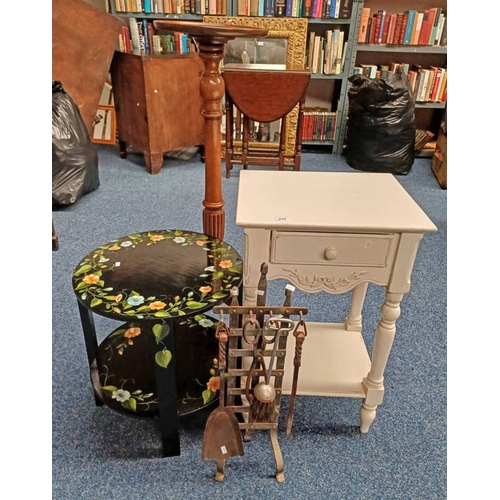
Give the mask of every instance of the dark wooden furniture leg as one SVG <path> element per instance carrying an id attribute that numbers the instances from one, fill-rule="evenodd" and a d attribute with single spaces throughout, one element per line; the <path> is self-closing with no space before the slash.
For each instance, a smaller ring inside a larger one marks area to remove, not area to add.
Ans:
<path id="1" fill-rule="evenodd" d="M 159 410 L 159 421 L 164 457 L 179 456 L 180 452 L 179 422 L 175 370 L 176 358 L 174 342 L 175 334 L 175 321 L 169 321 L 170 332 L 162 341 L 164 345 L 157 343 L 152 335 L 155 353 L 162 353 L 166 348 L 173 356 L 165 369 L 154 360 L 152 360 L 155 366 L 155 374 L 158 398 Z"/>
<path id="2" fill-rule="evenodd" d="M 94 322 L 93 313 L 86 307 L 79 302 L 78 305 L 86 348 L 90 372 L 90 376 L 94 392 L 95 403 L 98 407 L 103 405 L 102 397 L 98 396 L 101 395 L 99 376 L 97 364 L 97 353 L 98 345 L 96 331 Z"/>
<path id="3" fill-rule="evenodd" d="M 151 174 L 158 174 L 161 170 L 163 163 L 163 153 L 152 153 L 144 152 L 143 156 L 145 161 L 146 167 L 147 172 Z"/>

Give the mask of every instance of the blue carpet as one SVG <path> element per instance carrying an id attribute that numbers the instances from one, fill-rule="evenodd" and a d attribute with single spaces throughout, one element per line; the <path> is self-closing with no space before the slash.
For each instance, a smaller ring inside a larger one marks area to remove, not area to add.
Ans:
<path id="1" fill-rule="evenodd" d="M 209 412 L 202 412 L 181 419 L 181 457 L 162 458 L 159 430 L 154 419 L 127 418 L 105 407 L 96 407 L 91 388 L 86 354 L 76 301 L 71 284 L 71 275 L 80 258 L 99 245 L 128 234 L 153 229 L 176 228 L 202 232 L 201 202 L 204 197 L 204 168 L 197 155 L 190 160 L 166 159 L 159 175 L 148 175 L 141 156 L 133 155 L 121 160 L 114 146 L 98 146 L 100 187 L 66 208 L 55 209 L 52 213 L 61 248 L 52 254 L 52 488 L 54 500 L 171 499 L 312 499 L 319 500 L 398 499 L 441 500 L 447 498 L 447 396 L 446 392 L 447 322 L 447 191 L 440 188 L 432 172 L 429 159 L 416 159 L 409 175 L 396 177 L 438 227 L 438 232 L 423 236 L 415 264 L 410 292 L 403 298 L 396 336 L 385 374 L 386 395 L 368 434 L 358 433 L 360 399 L 313 397 L 297 397 L 293 433 L 286 437 L 282 427 L 289 400 L 285 396 L 279 437 L 285 464 L 286 481 L 279 485 L 274 478 L 275 465 L 267 431 L 256 432 L 253 441 L 245 444 L 245 456 L 227 460 L 225 482 L 214 482 L 215 462 L 201 462 L 201 447 L 204 425 Z M 349 294 L 333 296 L 322 293 L 310 295 L 295 291 L 292 302 L 309 307 L 308 321 L 343 321 L 348 309 Z M 226 218 L 225 240 L 243 253 L 243 230 L 235 225 L 236 201 L 240 167 L 235 167 L 230 179 L 223 178 Z M 363 312 L 364 337 L 371 353 L 373 333 L 378 322 L 384 289 L 370 284 Z M 305 171 L 352 171 L 343 157 L 305 152 L 301 168 Z M 278 280 L 269 282 L 268 303 L 282 303 L 284 282 Z M 109 333 L 111 320 L 95 317 L 100 341 Z"/>

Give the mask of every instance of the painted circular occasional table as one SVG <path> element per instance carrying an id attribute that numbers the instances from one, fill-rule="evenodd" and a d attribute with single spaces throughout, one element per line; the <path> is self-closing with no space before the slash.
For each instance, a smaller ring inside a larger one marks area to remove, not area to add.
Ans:
<path id="1" fill-rule="evenodd" d="M 205 314 L 215 306 L 228 301 L 233 287 L 239 287 L 242 277 L 242 259 L 236 250 L 221 240 L 196 232 L 168 229 L 132 234 L 109 242 L 97 248 L 84 257 L 73 272 L 72 281 L 78 304 L 96 403 L 130 415 L 159 417 L 164 456 L 180 456 L 179 416 L 194 412 L 210 404 L 217 398 L 217 388 L 211 385 L 211 377 L 217 373 L 218 344 L 215 335 L 216 320 Z M 98 345 L 93 313 L 123 322 Z"/>
<path id="2" fill-rule="evenodd" d="M 205 197 L 203 201 L 203 232 L 220 239 L 224 239 L 225 219 L 224 202 L 222 192 L 221 167 L 221 120 L 222 114 L 221 103 L 225 90 L 224 81 L 221 75 L 219 67 L 224 55 L 224 47 L 227 42 L 238 37 L 256 38 L 265 37 L 268 33 L 268 29 L 255 27 L 184 21 L 154 20 L 153 25 L 157 33 L 181 32 L 193 37 L 198 47 L 200 57 L 204 64 L 204 70 L 200 83 L 200 91 L 204 102 L 202 112 L 205 122 Z"/>

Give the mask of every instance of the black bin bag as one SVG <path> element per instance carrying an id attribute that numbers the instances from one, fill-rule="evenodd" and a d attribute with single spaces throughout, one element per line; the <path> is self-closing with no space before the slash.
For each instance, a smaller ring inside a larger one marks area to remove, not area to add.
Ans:
<path id="1" fill-rule="evenodd" d="M 66 206 L 74 203 L 84 195 L 98 188 L 100 184 L 98 168 L 97 148 L 91 140 L 89 133 L 78 108 L 69 94 L 65 92 L 61 83 L 53 80 L 52 85 L 52 206 Z"/>
<path id="2" fill-rule="evenodd" d="M 376 79 L 368 78 L 359 74 L 349 77 L 350 87 L 348 91 L 349 107 L 346 140 L 347 145 L 345 151 L 347 163 L 354 169 L 373 172 L 380 172 L 405 175 L 409 173 L 415 158 L 415 138 L 416 130 L 414 114 L 415 105 L 411 87 L 405 74 L 401 71 L 396 71 L 389 83 L 382 79 Z"/>

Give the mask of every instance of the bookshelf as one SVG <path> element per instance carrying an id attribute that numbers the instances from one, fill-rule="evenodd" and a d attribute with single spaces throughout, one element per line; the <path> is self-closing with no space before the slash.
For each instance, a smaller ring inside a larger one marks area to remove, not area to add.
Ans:
<path id="1" fill-rule="evenodd" d="M 446 30 L 440 31 L 436 23 L 434 37 L 431 41 L 431 32 L 427 37 L 423 27 L 425 14 L 433 9 L 438 9 L 434 14 L 434 19 L 438 20 L 439 13 L 447 17 L 447 0 L 365 0 L 361 6 L 356 26 L 356 33 L 353 52 L 355 56 L 355 61 L 352 70 L 357 71 L 365 65 L 376 65 L 379 69 L 383 66 L 390 66 L 394 63 L 401 63 L 405 65 L 405 71 L 416 71 L 416 75 L 412 76 L 413 82 L 417 84 L 415 91 L 415 120 L 417 129 L 428 130 L 434 134 L 434 139 L 429 142 L 424 149 L 417 152 L 417 156 L 432 156 L 446 106 L 447 95 L 435 92 L 433 96 L 430 90 L 419 95 L 418 88 L 420 70 L 427 70 L 433 68 L 442 68 L 447 72 L 447 61 Z M 406 40 L 402 40 L 403 34 L 403 28 L 398 29 L 401 35 L 397 35 L 396 19 L 393 20 L 393 34 L 391 40 L 391 21 L 387 14 L 403 14 L 415 11 L 412 34 L 407 34 Z M 383 39 L 383 30 L 378 29 L 379 37 L 375 40 L 372 28 L 378 22 L 374 16 L 380 12 L 385 12 L 385 20 L 389 18 L 387 38 Z M 369 9 L 370 27 L 366 36 L 363 19 L 363 8 Z M 443 92 L 446 88 L 446 79 L 445 86 L 435 88 Z M 436 78 L 434 71 L 430 77 L 431 81 Z M 418 13 L 422 19 L 419 24 Z"/>

